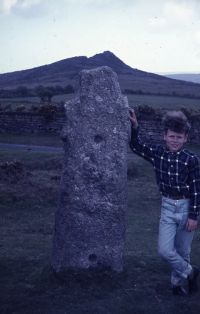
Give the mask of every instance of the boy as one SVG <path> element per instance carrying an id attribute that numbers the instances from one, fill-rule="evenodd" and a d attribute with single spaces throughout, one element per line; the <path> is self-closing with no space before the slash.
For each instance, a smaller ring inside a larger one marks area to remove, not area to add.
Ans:
<path id="1" fill-rule="evenodd" d="M 191 245 L 195 229 L 197 228 L 197 219 L 200 207 L 200 163 L 198 157 L 187 150 L 183 149 L 183 146 L 187 141 L 190 126 L 185 115 L 180 111 L 172 111 L 165 114 L 163 121 L 165 146 L 146 144 L 139 139 L 138 132 L 138 123 L 134 110 L 130 109 L 130 120 L 132 126 L 130 146 L 134 153 L 138 154 L 153 164 L 155 171 L 157 183 L 162 196 L 161 215 L 159 227 L 158 248 L 159 253 L 170 265 L 172 269 L 171 280 L 173 294 L 178 295 L 185 295 L 198 291 L 197 280 L 199 273 L 198 268 L 190 264 L 190 257 Z"/>

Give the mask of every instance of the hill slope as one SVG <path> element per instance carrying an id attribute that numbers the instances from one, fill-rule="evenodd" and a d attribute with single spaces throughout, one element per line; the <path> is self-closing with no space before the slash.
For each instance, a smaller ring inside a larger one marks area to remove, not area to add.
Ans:
<path id="1" fill-rule="evenodd" d="M 127 65 L 113 54 L 112 52 L 106 51 L 89 58 L 84 56 L 69 58 L 47 65 L 25 70 L 2 74 L 0 74 L 0 89 L 12 89 L 24 85 L 29 88 L 33 88 L 38 85 L 51 86 L 59 85 L 64 86 L 71 84 L 76 88 L 78 83 L 78 73 L 83 69 L 89 69 L 105 65 L 111 67 L 118 75 L 121 88 L 123 92 L 143 93 L 152 94 L 185 96 L 196 97 L 200 97 L 200 84 L 176 80 L 163 76 L 134 69 Z"/>
<path id="2" fill-rule="evenodd" d="M 174 79 L 182 80 L 191 82 L 198 83 L 200 84 L 200 74 L 168 74 L 170 75 L 165 75 L 166 77 Z"/>

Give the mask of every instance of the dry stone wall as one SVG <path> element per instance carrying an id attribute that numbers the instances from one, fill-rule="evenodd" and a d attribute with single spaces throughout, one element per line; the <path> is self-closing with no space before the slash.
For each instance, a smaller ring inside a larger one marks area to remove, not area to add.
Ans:
<path id="1" fill-rule="evenodd" d="M 56 114 L 50 119 L 44 115 L 39 113 L 27 112 L 0 112 L 0 133 L 21 134 L 21 135 L 26 134 L 60 134 L 60 132 L 65 120 L 64 114 Z"/>
<path id="2" fill-rule="evenodd" d="M 62 128 L 64 124 L 65 118 L 64 113 L 56 113 L 50 117 L 40 113 L 26 112 L 0 112 L 0 133 L 21 134 L 60 134 Z M 151 141 L 157 142 L 162 140 L 162 134 L 161 119 L 157 117 L 153 114 L 145 115 L 147 114 L 140 114 L 139 120 L 142 137 L 145 137 Z M 200 114 L 192 117 L 191 122 L 192 128 L 190 134 L 190 142 L 200 144 Z"/>

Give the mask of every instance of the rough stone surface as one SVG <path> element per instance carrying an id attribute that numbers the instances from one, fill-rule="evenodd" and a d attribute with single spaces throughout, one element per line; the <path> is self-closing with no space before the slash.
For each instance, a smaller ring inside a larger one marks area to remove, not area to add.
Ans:
<path id="1" fill-rule="evenodd" d="M 64 142 L 65 156 L 63 173 L 61 181 L 61 190 L 60 203 L 56 215 L 52 266 L 57 273 L 66 269 L 109 269 L 119 272 L 123 271 L 123 258 L 125 238 L 125 217 L 127 202 L 127 164 L 128 120 L 128 101 L 121 93 L 117 76 L 109 67 L 102 67 L 91 70 L 85 70 L 80 73 L 80 88 L 79 93 L 75 99 L 66 103 L 66 122 L 62 132 L 62 138 Z"/>

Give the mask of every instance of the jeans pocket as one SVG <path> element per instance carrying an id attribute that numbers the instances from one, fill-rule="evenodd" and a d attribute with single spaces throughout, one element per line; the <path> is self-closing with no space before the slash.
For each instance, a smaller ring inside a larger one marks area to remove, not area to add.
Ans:
<path id="1" fill-rule="evenodd" d="M 169 223 L 171 219 L 173 214 L 172 215 L 172 211 L 168 210 L 170 209 L 166 207 L 162 207 L 161 209 L 160 222 Z"/>
<path id="2" fill-rule="evenodd" d="M 182 214 L 181 220 L 180 223 L 180 229 L 184 230 L 185 228 L 186 230 L 186 226 L 188 218 L 188 211 L 184 211 Z"/>
<path id="3" fill-rule="evenodd" d="M 164 210 L 174 211 L 173 210 L 173 204 L 171 204 L 170 200 L 166 198 L 163 198 L 162 200 L 161 207 L 161 211 Z"/>

